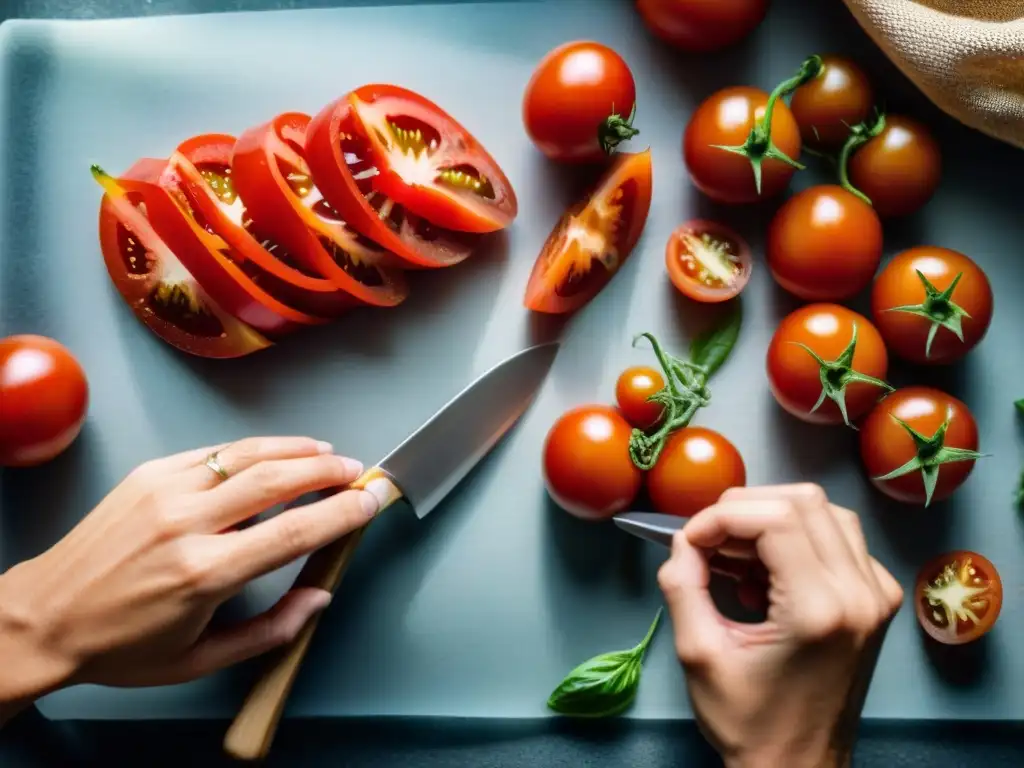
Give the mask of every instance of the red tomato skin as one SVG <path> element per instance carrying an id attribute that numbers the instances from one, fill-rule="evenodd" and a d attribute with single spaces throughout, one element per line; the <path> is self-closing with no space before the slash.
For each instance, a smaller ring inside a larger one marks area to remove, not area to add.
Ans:
<path id="1" fill-rule="evenodd" d="M 993 628 L 1001 612 L 1004 591 L 1000 575 L 992 562 L 977 552 L 958 550 L 935 557 L 919 570 L 914 593 L 916 615 L 920 626 L 929 637 L 944 645 L 957 646 L 969 643 L 985 635 Z M 940 626 L 930 618 L 934 607 L 930 605 L 925 593 L 926 587 L 941 574 L 945 567 L 953 563 L 962 564 L 965 558 L 969 558 L 976 573 L 988 590 L 984 595 L 987 605 L 984 612 L 974 611 L 981 621 L 975 625 L 970 620 L 958 621 L 955 631 L 950 633 L 950 626 Z"/>
<path id="2" fill-rule="evenodd" d="M 36 335 L 15 335 L 0 340 L 0 467 L 31 467 L 50 461 L 68 448 L 79 435 L 87 415 L 89 400 L 89 389 L 85 373 L 79 362 L 66 347 L 53 339 Z"/>
<path id="3" fill-rule="evenodd" d="M 597 42 L 577 41 L 564 44 L 549 52 L 539 63 L 526 88 L 523 103 L 523 119 L 526 130 L 534 144 L 551 160 L 568 163 L 597 163 L 609 159 L 598 140 L 599 129 L 609 116 L 616 114 L 627 120 L 636 102 L 636 90 L 633 76 L 627 64 L 617 52 Z"/>
<path id="4" fill-rule="evenodd" d="M 890 498 L 908 504 L 922 505 L 927 498 L 921 473 L 913 473 L 892 480 L 880 481 L 873 479 L 897 469 L 916 455 L 913 439 L 892 417 L 900 418 L 925 437 L 933 435 L 946 417 L 947 409 L 951 409 L 952 415 L 945 442 L 947 446 L 977 451 L 979 443 L 978 429 L 972 414 L 963 402 L 941 391 L 926 387 L 907 387 L 890 394 L 875 407 L 861 425 L 860 442 L 862 462 L 873 485 Z M 940 469 L 932 502 L 948 498 L 967 480 L 974 467 L 974 460 L 944 464 Z"/>
<path id="5" fill-rule="evenodd" d="M 769 4 L 767 0 L 644 0 L 637 0 L 637 9 L 648 28 L 662 40 L 685 51 L 697 53 L 714 51 L 734 45 L 754 31 L 765 18 Z"/>
<path id="6" fill-rule="evenodd" d="M 653 506 L 659 513 L 690 517 L 714 504 L 727 489 L 746 485 L 746 469 L 741 454 L 728 439 L 716 431 L 701 427 L 685 427 L 670 435 L 655 466 L 647 472 L 645 483 Z"/>
<path id="7" fill-rule="evenodd" d="M 882 133 L 855 151 L 849 163 L 849 175 L 851 183 L 871 200 L 877 214 L 884 219 L 911 215 L 924 206 L 933 196 L 941 180 L 942 162 L 940 147 L 927 128 L 920 123 L 902 115 L 888 115 Z"/>
<path id="8" fill-rule="evenodd" d="M 768 349 L 766 367 L 770 389 L 777 402 L 785 411 L 807 423 L 823 425 L 838 425 L 843 423 L 842 414 L 834 401 L 826 399 L 816 411 L 810 413 L 821 394 L 820 367 L 810 354 L 796 344 L 805 344 L 826 361 L 834 361 L 849 344 L 856 324 L 858 336 L 852 367 L 858 372 L 885 381 L 888 371 L 888 356 L 882 337 L 869 319 L 841 305 L 818 303 L 799 308 L 784 318 L 773 336 Z M 846 387 L 847 412 L 852 423 L 873 408 L 885 391 L 881 387 L 855 381 Z"/>
<path id="9" fill-rule="evenodd" d="M 685 223 L 677 228 L 670 237 L 666 245 L 666 267 L 671 281 L 677 290 L 689 299 L 702 303 L 720 303 L 731 299 L 743 292 L 751 277 L 753 265 L 752 253 L 746 240 L 731 229 L 714 221 L 696 220 Z M 706 285 L 688 273 L 682 259 L 683 243 L 682 236 L 687 235 L 707 235 L 719 241 L 725 241 L 731 244 L 731 250 L 740 264 L 740 270 L 731 284 L 719 287 Z"/>
<path id="10" fill-rule="evenodd" d="M 616 401 L 623 416 L 635 428 L 646 430 L 661 421 L 664 413 L 664 407 L 659 403 L 647 401 L 649 397 L 664 389 L 665 383 L 663 375 L 655 369 L 645 366 L 636 366 L 625 369 L 620 375 L 616 384 Z"/>
<path id="11" fill-rule="evenodd" d="M 601 404 L 576 407 L 562 415 L 549 431 L 543 448 L 543 468 L 546 487 L 553 500 L 570 514 L 585 520 L 603 520 L 627 509 L 635 499 L 642 485 L 642 472 L 631 460 L 628 451 L 632 428 L 616 409 Z"/>
<path id="12" fill-rule="evenodd" d="M 881 222 L 870 206 L 846 190 L 836 185 L 820 185 L 801 191 L 785 202 L 775 215 L 769 227 L 766 248 L 767 263 L 776 282 L 787 291 L 806 301 L 817 302 L 834 302 L 847 300 L 857 295 L 870 284 L 881 260 L 883 245 Z"/>
<path id="13" fill-rule="evenodd" d="M 790 103 L 790 107 L 799 126 L 804 144 L 822 151 L 836 151 L 842 148 L 850 134 L 850 128 L 863 122 L 870 116 L 874 105 L 874 92 L 868 77 L 856 63 L 845 57 L 826 55 L 822 57 L 822 70 L 817 77 L 794 92 Z"/>
<path id="14" fill-rule="evenodd" d="M 981 268 L 966 255 L 950 249 L 932 246 L 921 246 L 902 252 L 894 257 L 879 274 L 873 285 L 871 299 L 872 315 L 889 349 L 901 358 L 916 364 L 947 364 L 958 361 L 978 345 L 987 333 L 992 320 L 994 299 L 990 282 Z M 940 291 L 946 290 L 958 274 L 964 273 L 953 294 L 952 300 L 969 314 L 962 318 L 963 343 L 950 330 L 941 327 L 932 343 L 930 356 L 925 356 L 927 337 L 932 323 L 928 319 L 907 313 L 887 311 L 894 307 L 920 304 L 925 298 L 925 289 L 918 276 L 919 271 Z"/>
<path id="15" fill-rule="evenodd" d="M 703 102 L 692 115 L 684 134 L 683 145 L 684 159 L 693 183 L 703 193 L 712 199 L 724 204 L 745 204 L 776 197 L 787 188 L 795 171 L 791 166 L 774 159 L 764 161 L 761 194 L 757 192 L 752 166 L 746 157 L 716 148 L 712 145 L 738 146 L 744 144 L 756 121 L 764 115 L 769 95 L 760 89 L 744 86 L 735 86 L 718 91 Z M 779 99 L 774 109 L 772 119 L 772 138 L 777 147 L 794 160 L 799 161 L 801 149 L 799 128 L 788 106 Z"/>

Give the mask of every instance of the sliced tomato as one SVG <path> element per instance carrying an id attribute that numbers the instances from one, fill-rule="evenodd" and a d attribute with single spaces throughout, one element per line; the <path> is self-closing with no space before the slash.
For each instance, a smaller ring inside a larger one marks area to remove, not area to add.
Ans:
<path id="1" fill-rule="evenodd" d="M 368 139 L 374 165 L 380 172 L 375 184 L 379 190 L 411 211 L 440 226 L 459 231 L 483 233 L 504 229 L 511 224 L 518 212 L 517 200 L 511 184 L 498 164 L 472 134 L 438 106 L 415 92 L 394 85 L 370 84 L 352 91 L 348 96 L 360 133 Z"/>
<path id="2" fill-rule="evenodd" d="M 233 358 L 247 355 L 272 345 L 268 339 L 236 318 L 214 301 L 179 259 L 174 248 L 155 230 L 150 220 L 150 206 L 142 206 L 142 195 L 132 187 L 141 180 L 146 190 L 155 189 L 149 196 L 158 201 L 163 194 L 166 207 L 157 202 L 154 206 L 178 210 L 162 189 L 146 180 L 158 178 L 166 165 L 165 160 L 143 159 L 130 168 L 104 195 L 99 214 L 99 236 L 105 264 L 115 287 L 138 319 L 160 338 L 183 352 L 208 358 Z"/>
<path id="3" fill-rule="evenodd" d="M 607 285 L 632 252 L 643 231 L 650 209 L 652 189 L 652 167 L 650 150 L 638 153 L 619 153 L 591 194 L 564 214 L 548 237 L 531 273 L 524 301 L 526 308 L 534 311 L 555 314 L 571 312 L 586 304 Z"/>
<path id="4" fill-rule="evenodd" d="M 370 238 L 414 268 L 452 266 L 469 257 L 479 239 L 473 234 L 444 229 L 413 213 L 376 187 L 381 173 L 374 164 L 369 144 L 353 115 L 350 102 L 344 97 L 328 105 L 311 120 L 306 132 L 306 157 L 314 182 L 327 201 L 351 227 Z"/>
<path id="5" fill-rule="evenodd" d="M 988 633 L 996 623 L 1002 607 L 1004 590 L 1000 575 L 991 561 L 976 552 L 959 550 L 940 555 L 923 566 L 918 574 L 915 586 L 916 613 L 920 625 L 931 638 L 945 645 L 962 645 L 973 641 Z"/>
<path id="6" fill-rule="evenodd" d="M 194 136 L 182 143 L 171 157 L 160 184 L 174 194 L 203 228 L 223 239 L 227 246 L 227 254 L 251 280 L 287 305 L 316 317 L 331 318 L 340 315 L 356 304 L 352 297 L 333 283 L 307 269 L 277 243 L 253 234 L 252 220 L 234 187 L 229 161 L 236 137 L 220 134 Z"/>
<path id="7" fill-rule="evenodd" d="M 736 297 L 749 282 L 752 268 L 751 250 L 745 240 L 728 227 L 712 221 L 696 220 L 683 224 L 672 233 L 666 246 L 666 265 L 672 283 L 684 295 L 699 302 L 717 303 Z"/>
<path id="8" fill-rule="evenodd" d="M 396 257 L 353 230 L 324 199 L 314 184 L 304 156 L 305 130 L 311 118 L 303 113 L 284 113 L 265 123 L 245 131 L 238 139 L 232 151 L 230 165 L 234 186 L 251 216 L 253 229 L 262 237 L 271 239 L 289 252 L 305 268 L 323 277 L 365 304 L 376 306 L 396 306 L 408 296 L 408 289 L 403 273 L 392 265 Z"/>

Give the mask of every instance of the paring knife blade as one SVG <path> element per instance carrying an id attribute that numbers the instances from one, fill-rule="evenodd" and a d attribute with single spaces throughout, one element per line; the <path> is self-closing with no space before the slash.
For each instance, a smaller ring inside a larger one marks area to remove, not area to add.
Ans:
<path id="1" fill-rule="evenodd" d="M 614 523 L 621 529 L 639 538 L 671 548 L 674 534 L 685 526 L 687 518 L 677 516 L 646 512 L 626 512 L 613 517 Z"/>

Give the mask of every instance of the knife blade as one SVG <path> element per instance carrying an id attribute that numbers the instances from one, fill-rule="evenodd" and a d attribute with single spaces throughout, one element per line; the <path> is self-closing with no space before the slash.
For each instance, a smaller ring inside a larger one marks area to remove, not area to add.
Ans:
<path id="1" fill-rule="evenodd" d="M 687 518 L 677 516 L 646 512 L 633 511 L 619 514 L 613 517 L 614 524 L 621 529 L 639 538 L 671 548 L 673 536 L 686 525 Z"/>
<path id="2" fill-rule="evenodd" d="M 488 370 L 454 397 L 388 455 L 348 487 L 372 490 L 381 502 L 378 515 L 403 497 L 420 519 L 428 515 L 516 423 L 536 396 L 558 352 L 558 342 L 533 346 L 510 357 Z M 239 760 L 261 760 L 268 753 L 285 704 L 319 620 L 319 614 L 310 619 L 297 637 L 280 651 L 254 685 L 225 736 L 224 751 Z M 335 592 L 368 526 L 364 526 L 311 555 L 295 580 L 295 586 L 311 586 Z"/>

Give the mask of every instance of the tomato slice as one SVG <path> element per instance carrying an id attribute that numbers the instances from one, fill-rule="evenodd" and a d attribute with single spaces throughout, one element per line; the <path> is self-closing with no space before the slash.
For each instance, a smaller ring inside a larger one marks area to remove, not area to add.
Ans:
<path id="1" fill-rule="evenodd" d="M 171 157 L 160 183 L 174 195 L 204 229 L 222 238 L 227 247 L 226 253 L 250 279 L 285 304 L 315 317 L 332 318 L 341 315 L 356 304 L 352 297 L 333 283 L 308 270 L 281 246 L 271 240 L 260 238 L 252 233 L 252 220 L 234 187 L 230 166 L 230 155 L 236 140 L 232 135 L 207 134 L 193 137 L 182 143 Z"/>
<path id="2" fill-rule="evenodd" d="M 744 239 L 728 227 L 713 221 L 695 220 L 681 225 L 670 236 L 666 249 L 666 265 L 672 284 L 686 296 L 702 303 L 716 303 L 728 300 L 740 294 L 749 281 L 752 268 L 751 250 Z"/>
<path id="3" fill-rule="evenodd" d="M 619 153 L 589 196 L 567 211 L 549 235 L 534 265 L 525 294 L 524 305 L 534 311 L 555 314 L 572 312 L 586 304 L 607 285 L 630 255 L 641 235 L 649 213 L 652 193 L 652 167 L 650 150 L 638 153 Z"/>
<path id="4" fill-rule="evenodd" d="M 437 105 L 415 92 L 393 85 L 374 84 L 361 87 L 347 95 L 360 134 L 367 138 L 374 166 L 380 171 L 375 181 L 376 188 L 411 211 L 442 227 L 459 231 L 483 233 L 504 229 L 511 224 L 518 212 L 517 200 L 511 184 L 495 160 L 467 130 Z"/>
<path id="5" fill-rule="evenodd" d="M 164 190 L 149 181 L 160 177 L 167 161 L 147 158 L 139 161 L 108 189 L 102 200 L 99 218 L 99 236 L 105 264 L 113 283 L 136 317 L 160 338 L 183 352 L 208 358 L 233 358 L 247 355 L 270 346 L 269 340 L 233 316 L 214 301 L 177 256 L 175 248 L 156 231 L 150 218 L 155 210 L 184 219 Z M 152 206 L 143 204 L 143 193 L 154 202 Z M 216 270 L 216 264 L 207 250 L 205 257 Z"/>
<path id="6" fill-rule="evenodd" d="M 396 258 L 372 241 L 354 232 L 326 201 L 313 183 L 304 155 L 305 130 L 311 118 L 303 113 L 284 113 L 267 122 L 244 132 L 238 139 L 232 151 L 230 165 L 234 186 L 252 218 L 254 231 L 284 247 L 304 268 L 322 276 L 363 303 L 375 306 L 396 306 L 408 296 L 408 289 L 403 273 L 392 266 Z"/>
<path id="7" fill-rule="evenodd" d="M 352 113 L 352 107 L 347 98 L 343 97 L 328 105 L 311 120 L 306 132 L 306 158 L 316 185 L 330 205 L 354 228 L 403 260 L 409 268 L 453 266 L 470 256 L 478 240 L 474 234 L 443 229 L 418 216 L 377 188 L 380 172 L 373 163 L 371 149 Z"/>
<path id="8" fill-rule="evenodd" d="M 993 627 L 1001 611 L 1003 592 L 1001 579 L 994 565 L 982 555 L 969 551 L 953 551 L 935 558 L 925 565 L 918 574 L 915 591 L 916 612 L 920 625 L 931 638 L 945 645 L 962 645 L 983 636 Z"/>

